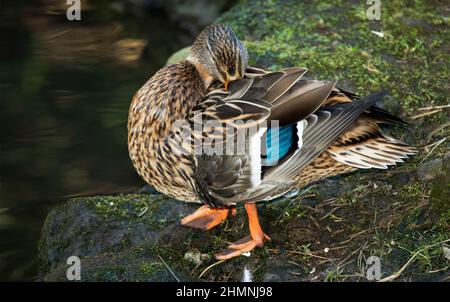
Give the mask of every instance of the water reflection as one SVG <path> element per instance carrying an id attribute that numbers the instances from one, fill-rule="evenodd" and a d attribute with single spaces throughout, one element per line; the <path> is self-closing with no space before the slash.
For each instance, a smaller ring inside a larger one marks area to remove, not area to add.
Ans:
<path id="1" fill-rule="evenodd" d="M 0 233 L 0 280 L 20 280 L 34 278 L 36 267 L 37 242 L 43 220 L 49 208 L 64 199 L 74 196 L 132 191 L 142 185 L 128 159 L 126 143 L 126 128 L 127 112 L 131 96 L 149 76 L 162 66 L 171 53 L 189 44 L 196 33 L 192 29 L 184 30 L 177 22 L 169 21 L 162 10 L 155 11 L 147 8 L 144 13 L 135 7 L 128 10 L 122 5 L 124 1 L 91 1 L 82 13 L 82 22 L 68 22 L 65 18 L 65 1 L 38 1 L 31 5 L 29 1 L 16 1 L 1 7 L 0 88 L 1 109 L 0 114 Z"/>

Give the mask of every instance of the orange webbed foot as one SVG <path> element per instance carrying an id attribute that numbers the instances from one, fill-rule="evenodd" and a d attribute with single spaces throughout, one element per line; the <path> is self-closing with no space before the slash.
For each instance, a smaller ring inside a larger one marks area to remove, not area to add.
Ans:
<path id="1" fill-rule="evenodd" d="M 215 254 L 216 259 L 221 260 L 225 260 L 233 258 L 241 255 L 244 253 L 249 252 L 258 247 L 263 247 L 265 241 L 269 241 L 270 239 L 264 232 L 262 238 L 251 239 L 251 236 L 247 236 L 235 242 L 230 244 L 227 249 L 219 253 Z"/>
<path id="2" fill-rule="evenodd" d="M 204 205 L 198 209 L 193 213 L 187 216 L 181 220 L 181 224 L 188 227 L 196 228 L 204 230 L 208 230 L 222 223 L 227 217 L 229 213 L 229 209 L 221 208 L 213 208 L 207 205 Z"/>
<path id="3" fill-rule="evenodd" d="M 265 234 L 262 230 L 259 223 L 257 214 L 256 205 L 253 203 L 249 203 L 245 205 L 249 220 L 250 237 L 249 235 L 229 245 L 227 250 L 220 252 L 214 256 L 219 260 L 224 260 L 239 256 L 244 253 L 249 252 L 258 247 L 263 247 L 265 241 L 269 241 L 270 237 Z"/>

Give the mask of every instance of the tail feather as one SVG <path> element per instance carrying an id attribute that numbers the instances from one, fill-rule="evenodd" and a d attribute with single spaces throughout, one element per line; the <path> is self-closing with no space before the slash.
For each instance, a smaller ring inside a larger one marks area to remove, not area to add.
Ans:
<path id="1" fill-rule="evenodd" d="M 350 166 L 362 169 L 376 168 L 381 169 L 386 169 L 390 166 L 402 162 L 411 155 L 417 154 L 415 148 L 406 145 L 399 141 L 392 138 L 384 137 L 379 138 L 374 138 L 363 141 L 358 144 L 354 144 L 341 146 L 332 146 L 327 150 L 335 160 Z"/>
<path id="2" fill-rule="evenodd" d="M 378 123 L 388 125 L 392 125 L 407 126 L 407 123 L 398 117 L 392 114 L 385 110 L 375 106 L 370 107 L 370 113 L 368 113 L 371 119 Z"/>

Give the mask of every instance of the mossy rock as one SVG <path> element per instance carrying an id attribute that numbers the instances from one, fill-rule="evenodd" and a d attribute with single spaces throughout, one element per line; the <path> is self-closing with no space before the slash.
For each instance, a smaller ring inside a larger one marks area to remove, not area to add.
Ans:
<path id="1" fill-rule="evenodd" d="M 173 282 L 180 278 L 184 281 L 193 281 L 187 274 L 177 269 L 177 275 L 173 275 L 167 268 L 162 260 L 159 259 L 155 253 L 153 253 L 151 248 L 135 248 L 124 252 L 114 253 L 106 253 L 92 257 L 83 257 L 81 261 L 80 272 L 81 281 L 86 282 L 109 282 L 128 281 L 151 282 Z M 63 282 L 68 281 L 66 276 L 69 265 L 59 265 L 53 269 L 40 280 L 54 283 L 54 281 Z"/>
<path id="2" fill-rule="evenodd" d="M 174 275 L 182 281 L 237 281 L 241 279 L 244 266 L 252 271 L 256 281 L 315 281 L 364 280 L 364 276 L 357 273 L 364 269 L 356 262 L 342 263 L 336 267 L 335 262 L 349 258 L 355 260 L 355 250 L 360 249 L 363 256 L 377 255 L 382 258 L 383 276 L 391 275 L 403 265 L 414 250 L 426 247 L 447 240 L 449 223 L 448 204 L 444 196 L 433 194 L 431 200 L 420 196 L 429 196 L 430 183 L 421 185 L 416 182 L 414 172 L 401 172 L 402 178 L 398 173 L 373 171 L 364 173 L 353 173 L 344 177 L 327 179 L 294 195 L 259 204 L 260 214 L 263 228 L 273 239 L 264 248 L 255 250 L 250 257 L 242 256 L 215 266 L 202 275 L 203 270 L 215 263 L 214 253 L 226 247 L 227 243 L 238 239 L 248 234 L 245 211 L 239 207 L 237 216 L 229 217 L 224 224 L 207 232 L 187 228 L 179 225 L 179 219 L 195 210 L 198 206 L 181 202 L 156 194 L 136 194 L 82 198 L 71 200 L 51 211 L 44 225 L 40 245 L 40 280 L 49 281 L 65 280 L 67 266 L 66 261 L 69 256 L 78 256 L 81 260 L 81 281 L 174 281 Z M 428 258 L 420 259 L 399 279 L 406 280 L 442 280 L 447 277 L 445 270 L 431 275 L 426 272 L 432 269 L 449 267 L 440 244 L 426 250 Z"/>
<path id="3" fill-rule="evenodd" d="M 130 194 L 115 196 L 101 196 L 73 199 L 53 209 L 49 214 L 44 225 L 39 246 L 39 255 L 40 277 L 45 280 L 54 280 L 61 272 L 61 268 L 67 268 L 66 261 L 69 256 L 76 256 L 82 259 L 83 267 L 87 267 L 91 279 L 95 276 L 98 267 L 109 271 L 109 267 L 126 266 L 126 271 L 122 277 L 130 278 L 132 272 L 128 271 L 128 267 L 135 268 L 138 262 L 151 263 L 155 261 L 156 253 L 142 254 L 143 246 L 149 251 L 157 244 L 161 243 L 179 242 L 180 237 L 189 238 L 188 229 L 177 229 L 179 219 L 195 209 L 195 206 L 186 204 L 170 199 L 158 194 Z M 115 253 L 123 255 L 118 257 Z M 106 267 L 98 264 L 103 263 Z"/>

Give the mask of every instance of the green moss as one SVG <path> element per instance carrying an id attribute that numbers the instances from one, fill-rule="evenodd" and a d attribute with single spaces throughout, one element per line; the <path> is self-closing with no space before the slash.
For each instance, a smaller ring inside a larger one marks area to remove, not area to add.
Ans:
<path id="1" fill-rule="evenodd" d="M 431 199 L 430 201 L 431 205 L 431 209 L 438 217 L 438 222 L 436 226 L 446 233 L 450 228 L 450 204 L 449 200 L 450 192 L 450 171 L 447 167 L 443 175 L 440 176 L 433 182 L 430 195 Z"/>
<path id="2" fill-rule="evenodd" d="M 128 195 L 108 196 L 98 196 L 82 199 L 85 203 L 103 217 L 114 220 L 129 221 L 129 219 L 138 220 L 143 223 L 156 230 L 160 230 L 173 221 L 168 221 L 164 214 L 165 213 L 159 213 L 160 209 L 169 198 L 163 195 L 135 194 L 126 194 Z"/>
<path id="3" fill-rule="evenodd" d="M 82 280 L 89 281 L 94 281 L 115 282 L 123 280 L 123 276 L 126 271 L 126 268 L 122 265 L 114 265 L 103 268 L 98 268 L 82 275 Z"/>
<path id="4" fill-rule="evenodd" d="M 120 218 L 129 218 L 132 216 L 138 216 L 141 211 L 147 206 L 147 201 L 145 195 L 128 195 L 126 196 L 122 195 L 117 196 L 98 196 L 87 199 L 86 202 L 89 205 L 95 208 L 96 212 L 100 214 L 105 217 Z"/>
<path id="5" fill-rule="evenodd" d="M 157 273 L 161 272 L 165 270 L 163 263 L 159 262 L 142 262 L 139 268 L 140 271 L 143 276 L 144 279 L 147 278 L 154 276 Z"/>
<path id="6" fill-rule="evenodd" d="M 230 24 L 249 49 L 250 63 L 268 68 L 273 70 L 291 66 L 300 66 L 307 67 L 314 78 L 325 79 L 340 79 L 341 85 L 349 86 L 356 92 L 362 95 L 381 89 L 387 90 L 397 102 L 401 103 L 407 114 L 413 114 L 418 107 L 447 104 L 447 93 L 450 87 L 449 83 L 450 67 L 446 63 L 448 39 L 450 35 L 449 18 L 440 12 L 445 11 L 445 3 L 424 0 L 412 1 L 406 7 L 401 0 L 383 2 L 381 21 L 368 21 L 365 14 L 368 7 L 364 2 L 344 1 L 336 0 L 312 5 L 306 2 L 290 1 L 280 3 L 276 1 L 249 0 L 244 1 L 222 16 L 217 22 Z M 445 123 L 449 116 L 442 112 L 419 121 L 415 137 L 410 140 L 416 143 L 429 134 L 429 130 L 421 125 L 434 126 Z M 384 37 L 378 37 L 373 31 L 383 32 Z"/>

